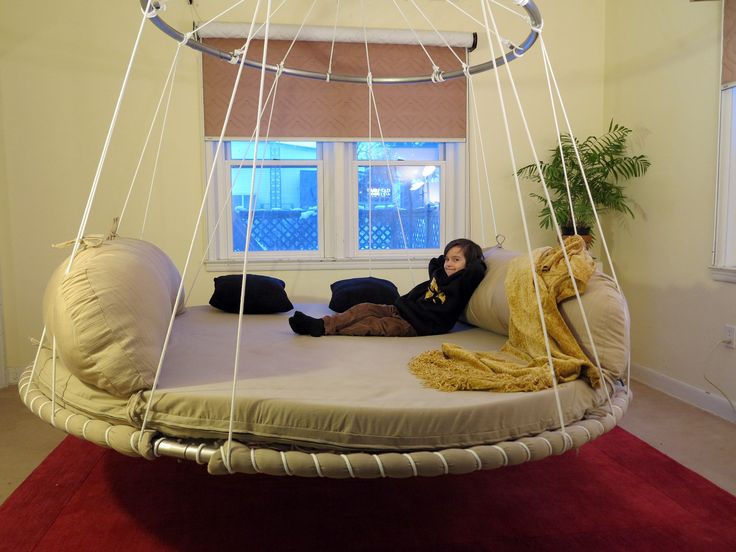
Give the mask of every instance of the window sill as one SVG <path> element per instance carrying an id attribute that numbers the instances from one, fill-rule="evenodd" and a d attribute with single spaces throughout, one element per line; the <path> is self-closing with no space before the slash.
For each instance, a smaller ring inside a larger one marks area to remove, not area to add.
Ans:
<path id="1" fill-rule="evenodd" d="M 709 268 L 713 279 L 719 281 L 736 283 L 736 267 L 723 267 L 711 266 Z"/>
<path id="2" fill-rule="evenodd" d="M 441 253 L 433 255 L 408 258 L 382 258 L 364 259 L 294 260 L 287 261 L 283 260 L 261 259 L 248 258 L 248 267 L 254 272 L 267 272 L 304 270 L 308 271 L 319 270 L 357 270 L 380 269 L 426 269 L 429 259 Z M 210 272 L 241 272 L 243 264 L 241 260 L 212 260 L 206 262 L 206 270 Z"/>

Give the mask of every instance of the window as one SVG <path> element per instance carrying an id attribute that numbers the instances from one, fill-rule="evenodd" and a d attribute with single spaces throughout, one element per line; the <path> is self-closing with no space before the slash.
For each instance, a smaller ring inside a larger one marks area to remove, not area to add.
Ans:
<path id="1" fill-rule="evenodd" d="M 276 268 L 342 266 L 354 266 L 371 258 L 397 265 L 411 257 L 427 257 L 437 253 L 448 239 L 466 234 L 465 199 L 464 144 L 457 142 L 329 142 L 279 141 L 259 142 L 255 170 L 253 164 L 255 143 L 246 141 L 227 141 L 217 153 L 216 142 L 206 141 L 208 168 L 216 166 L 208 200 L 208 224 L 211 246 L 207 256 L 212 269 L 232 269 L 242 261 L 250 217 L 249 262 L 263 263 Z"/>
<path id="2" fill-rule="evenodd" d="M 736 95 L 735 88 L 731 87 L 723 90 L 721 94 L 721 113 L 719 151 L 718 184 L 714 253 L 712 272 L 714 279 L 736 282 Z"/>
<path id="3" fill-rule="evenodd" d="M 439 162 L 444 159 L 442 144 L 436 143 L 400 143 L 358 142 L 356 146 L 358 189 L 358 246 L 360 250 L 427 249 L 437 250 L 440 246 L 440 213 L 441 199 L 440 186 L 442 166 Z"/>
<path id="4" fill-rule="evenodd" d="M 252 162 L 255 145 L 251 142 L 233 141 L 225 144 L 227 169 L 231 192 L 230 210 L 231 220 L 231 241 L 233 254 L 245 252 L 246 232 L 251 205 L 251 186 L 253 191 L 252 205 L 253 211 L 250 251 L 315 251 L 319 249 L 318 201 L 318 148 L 316 142 L 272 142 L 260 144 L 257 167 L 253 176 Z"/>

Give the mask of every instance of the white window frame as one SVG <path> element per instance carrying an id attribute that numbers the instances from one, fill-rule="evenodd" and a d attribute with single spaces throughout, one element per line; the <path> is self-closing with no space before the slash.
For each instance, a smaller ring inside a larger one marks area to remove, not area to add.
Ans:
<path id="1" fill-rule="evenodd" d="M 710 268 L 712 276 L 715 280 L 731 282 L 736 282 L 736 105 L 736 87 L 730 86 L 721 90 L 718 167 L 713 254 L 713 263 Z"/>
<path id="2" fill-rule="evenodd" d="M 423 249 L 380 251 L 357 250 L 357 225 L 358 165 L 386 165 L 385 161 L 358 161 L 355 157 L 355 145 L 358 140 L 350 141 L 318 141 L 318 161 L 258 161 L 265 166 L 295 166 L 316 165 L 318 170 L 319 226 L 319 251 L 248 252 L 248 264 L 258 271 L 348 269 L 379 268 L 403 268 L 413 266 L 416 260 L 425 260 L 440 253 L 444 244 L 454 238 L 467 236 L 469 229 L 468 210 L 468 190 L 465 142 L 432 140 L 443 144 L 444 160 L 426 161 L 440 166 L 442 182 L 440 189 L 440 247 L 433 249 Z M 216 164 L 207 204 L 207 238 L 211 243 L 206 256 L 206 268 L 211 271 L 233 271 L 242 269 L 243 255 L 232 252 L 232 228 L 231 209 L 226 208 L 218 226 L 219 213 L 229 194 L 229 167 L 240 162 L 226 161 L 224 143 L 219 156 L 219 160 L 215 160 L 216 141 L 205 140 L 206 176 L 211 171 L 212 163 Z M 417 165 L 422 160 L 410 160 L 391 164 Z M 281 139 L 269 138 L 274 142 Z"/>

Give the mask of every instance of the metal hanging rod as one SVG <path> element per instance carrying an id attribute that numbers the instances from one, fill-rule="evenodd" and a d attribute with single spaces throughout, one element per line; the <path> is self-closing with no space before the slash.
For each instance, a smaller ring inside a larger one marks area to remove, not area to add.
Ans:
<path id="1" fill-rule="evenodd" d="M 151 4 L 148 18 L 160 30 L 178 42 L 185 42 L 186 46 L 205 54 L 213 56 L 233 64 L 241 63 L 246 66 L 262 70 L 262 62 L 245 58 L 238 52 L 229 52 L 204 44 L 193 36 L 189 36 L 173 28 L 158 15 L 162 3 L 155 0 Z M 526 11 L 530 26 L 530 32 L 520 44 L 512 46 L 507 53 L 492 60 L 467 67 L 468 73 L 472 75 L 491 70 L 510 62 L 524 55 L 535 44 L 544 22 L 538 8 L 533 0 L 513 0 Z M 367 84 L 368 76 L 334 74 L 323 73 L 288 67 L 281 68 L 277 65 L 263 64 L 265 70 L 274 73 L 281 72 L 286 75 L 330 82 L 358 83 Z M 436 82 L 440 80 L 449 80 L 466 76 L 463 69 L 435 74 L 414 76 L 372 77 L 371 82 L 375 84 L 406 84 Z M 139 0 L 143 11 L 148 7 L 148 0 Z"/>

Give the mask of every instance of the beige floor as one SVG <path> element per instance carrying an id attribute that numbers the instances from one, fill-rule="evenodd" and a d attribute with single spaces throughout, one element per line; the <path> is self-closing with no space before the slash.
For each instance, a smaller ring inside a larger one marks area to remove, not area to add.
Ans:
<path id="1" fill-rule="evenodd" d="M 634 381 L 632 387 L 635 395 L 634 400 L 622 422 L 621 426 L 663 452 L 736 496 L 736 425 L 706 413 Z M 42 422 L 25 408 L 18 397 L 16 386 L 0 389 L 0 503 L 2 503 L 64 437 L 64 433 Z"/>

